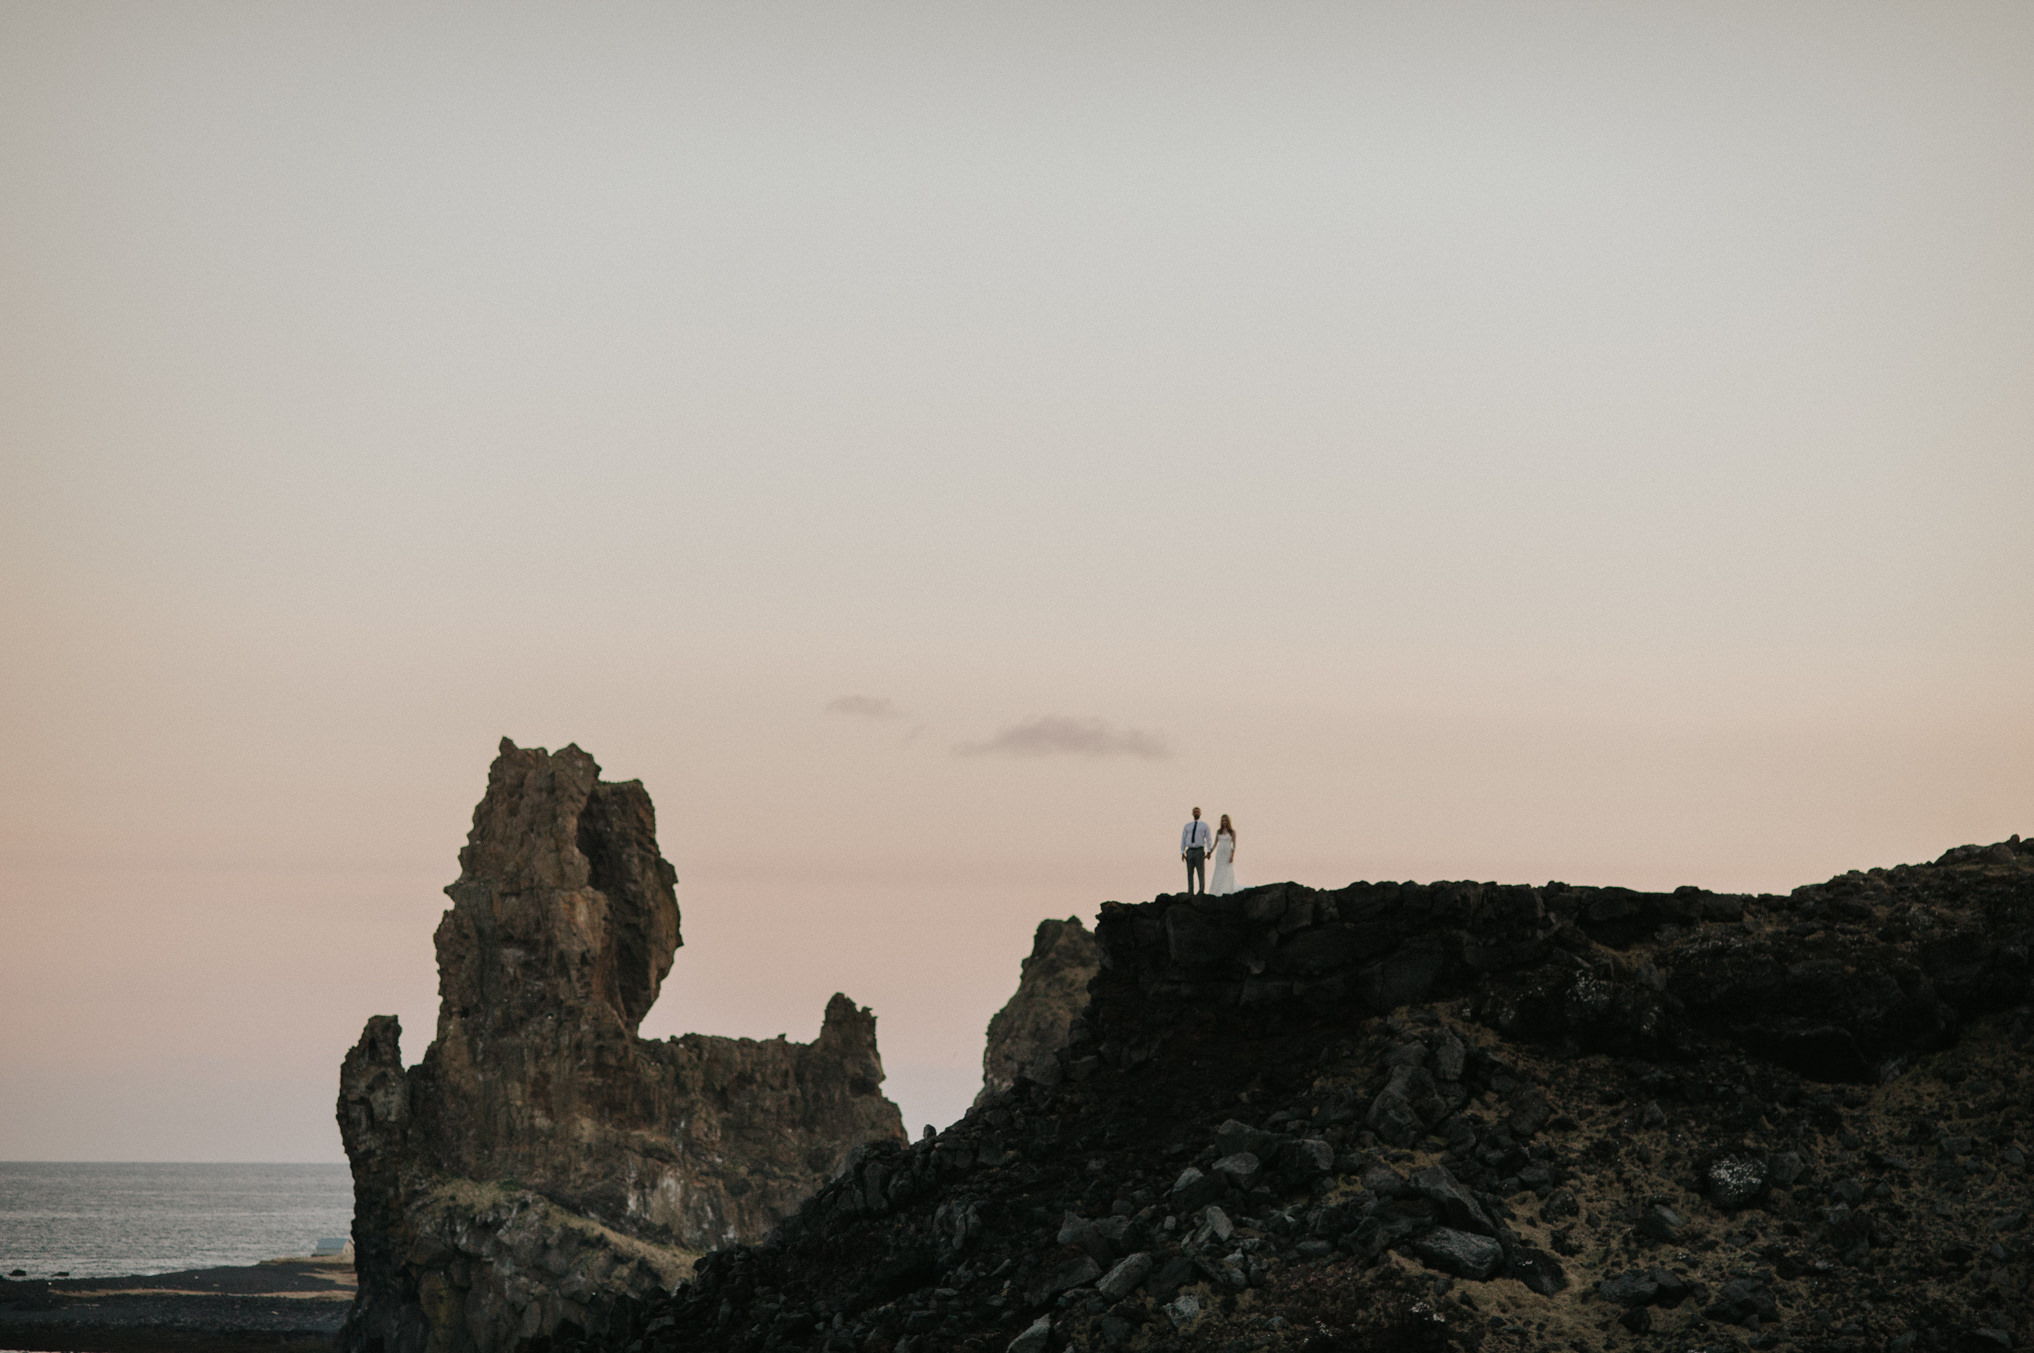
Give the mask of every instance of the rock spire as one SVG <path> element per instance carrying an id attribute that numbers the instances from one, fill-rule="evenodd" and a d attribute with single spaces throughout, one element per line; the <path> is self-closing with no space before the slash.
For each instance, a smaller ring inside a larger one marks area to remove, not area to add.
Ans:
<path id="1" fill-rule="evenodd" d="M 355 1353 L 493 1353 L 582 1322 L 593 1299 L 669 1287 L 700 1250 L 759 1236 L 827 1178 L 854 1146 L 904 1138 L 899 1110 L 882 1096 L 874 1014 L 835 994 L 813 1044 L 690 1035 L 654 1042 L 636 1036 L 681 943 L 675 872 L 657 848 L 654 807 L 640 782 L 609 783 L 580 748 L 522 749 L 503 739 L 436 933 L 441 1000 L 436 1039 L 415 1068 L 403 1069 L 396 1018 L 374 1017 L 342 1065 L 338 1117 L 356 1183 L 355 1243 L 361 1290 L 341 1344 Z"/>
<path id="2" fill-rule="evenodd" d="M 1060 1051 L 1065 1046 L 1072 1021 L 1088 1006 L 1088 987 L 1100 964 L 1096 940 L 1076 916 L 1062 921 L 1048 918 L 1038 924 L 1031 953 L 1022 962 L 1019 986 L 1007 1004 L 992 1017 L 987 1029 L 983 1061 L 983 1087 L 976 1102 L 1011 1087 L 1020 1076 L 1051 1086 L 1061 1081 Z"/>

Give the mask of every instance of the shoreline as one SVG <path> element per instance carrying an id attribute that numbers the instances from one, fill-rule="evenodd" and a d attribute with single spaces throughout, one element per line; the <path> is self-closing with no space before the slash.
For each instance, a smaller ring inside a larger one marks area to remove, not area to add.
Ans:
<path id="1" fill-rule="evenodd" d="M 351 1305 L 356 1283 L 351 1256 L 338 1259 L 280 1259 L 252 1265 L 208 1268 L 147 1275 L 52 1279 L 0 1279 L 0 1349 L 37 1353 L 328 1353 Z"/>

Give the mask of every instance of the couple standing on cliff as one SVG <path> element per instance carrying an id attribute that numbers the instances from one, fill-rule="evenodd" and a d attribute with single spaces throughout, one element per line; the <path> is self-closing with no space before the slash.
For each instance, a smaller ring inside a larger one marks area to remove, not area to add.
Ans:
<path id="1" fill-rule="evenodd" d="M 1221 895 L 1237 891 L 1233 866 L 1236 840 L 1235 831 L 1227 814 L 1222 815 L 1219 826 L 1211 837 L 1208 825 L 1201 817 L 1201 809 L 1197 806 L 1192 809 L 1192 817 L 1182 830 L 1180 850 L 1187 867 L 1188 881 L 1187 891 Z M 1215 861 L 1211 883 L 1205 872 L 1205 861 L 1211 852 Z"/>

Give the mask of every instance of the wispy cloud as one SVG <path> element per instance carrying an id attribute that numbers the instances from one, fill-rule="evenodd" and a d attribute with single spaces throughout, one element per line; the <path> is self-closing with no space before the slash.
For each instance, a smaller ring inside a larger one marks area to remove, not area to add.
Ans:
<path id="1" fill-rule="evenodd" d="M 829 702 L 824 708 L 828 712 L 868 718 L 887 719 L 903 717 L 903 712 L 892 700 L 864 695 L 844 695 Z"/>
<path id="2" fill-rule="evenodd" d="M 1157 735 L 1134 729 L 1119 729 L 1101 719 L 1047 716 L 1008 727 L 986 742 L 959 744 L 953 750 L 957 756 L 1005 755 L 1036 756 L 1063 754 L 1091 757 L 1130 756 L 1147 759 L 1164 759 L 1171 755 L 1169 746 Z"/>

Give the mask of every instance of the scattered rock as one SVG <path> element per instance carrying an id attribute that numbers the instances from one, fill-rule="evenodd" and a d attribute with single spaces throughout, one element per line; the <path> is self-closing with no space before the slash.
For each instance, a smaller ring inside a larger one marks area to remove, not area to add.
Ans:
<path id="1" fill-rule="evenodd" d="M 1606 1301 L 1625 1307 L 1650 1305 L 1658 1294 L 1658 1285 L 1643 1272 L 1630 1272 L 1600 1281 L 1597 1293 Z"/>
<path id="2" fill-rule="evenodd" d="M 1704 1193 L 1715 1206 L 1726 1211 L 1735 1211 L 1754 1204 L 1764 1198 L 1768 1187 L 1768 1167 L 1764 1160 L 1745 1154 L 1727 1154 L 1714 1158 L 1703 1173 Z"/>
<path id="3" fill-rule="evenodd" d="M 1442 1082 L 1459 1082 L 1466 1067 L 1466 1049 L 1462 1041 L 1451 1032 L 1444 1032 L 1436 1041 L 1433 1058 L 1433 1074 Z"/>
<path id="4" fill-rule="evenodd" d="M 1428 1266 L 1453 1275 L 1480 1281 L 1490 1278 L 1503 1262 L 1503 1249 L 1495 1239 L 1462 1231 L 1449 1227 L 1433 1227 L 1416 1235 L 1411 1242 L 1412 1253 Z"/>
<path id="5" fill-rule="evenodd" d="M 1123 1258 L 1096 1283 L 1097 1289 L 1103 1296 L 1113 1300 L 1119 1300 L 1137 1289 L 1152 1271 L 1154 1264 L 1152 1255 L 1146 1251 L 1140 1251 Z"/>
<path id="6" fill-rule="evenodd" d="M 1053 1332 L 1053 1323 L 1050 1315 L 1042 1315 L 1007 1345 L 1007 1353 L 1046 1353 L 1050 1346 Z"/>
<path id="7" fill-rule="evenodd" d="M 1028 1298 L 1032 1305 L 1041 1304 L 1064 1292 L 1093 1283 L 1102 1273 L 1100 1267 L 1090 1255 L 1066 1260 L 1045 1272 L 1029 1291 Z"/>
<path id="8" fill-rule="evenodd" d="M 1735 1325 L 1746 1325 L 1754 1316 L 1763 1321 L 1779 1320 L 1780 1311 L 1773 1297 L 1762 1284 L 1744 1279 L 1733 1279 L 1725 1284 L 1718 1296 L 1703 1311 L 1709 1319 Z"/>
<path id="9" fill-rule="evenodd" d="M 1247 1190 L 1255 1184 L 1262 1172 L 1262 1165 L 1258 1157 L 1248 1152 L 1237 1152 L 1218 1159 L 1211 1167 L 1211 1172 L 1225 1179 L 1229 1186 L 1241 1190 Z"/>
<path id="10" fill-rule="evenodd" d="M 1676 1240 L 1686 1225 L 1685 1220 L 1672 1209 L 1660 1204 L 1653 1204 L 1642 1209 L 1635 1228 L 1638 1234 L 1654 1241 L 1669 1242 Z"/>
<path id="11" fill-rule="evenodd" d="M 1412 1190 L 1406 1179 L 1390 1166 L 1381 1162 L 1374 1162 L 1362 1167 L 1361 1182 L 1365 1190 L 1378 1197 L 1388 1199 L 1403 1196 Z"/>
<path id="12" fill-rule="evenodd" d="M 1183 1170 L 1174 1182 L 1169 1194 L 1171 1205 L 1180 1212 L 1193 1212 L 1221 1197 L 1225 1191 L 1225 1184 L 1220 1176 L 1204 1174 L 1200 1169 L 1191 1166 Z"/>
<path id="13" fill-rule="evenodd" d="M 1332 1144 L 1320 1138 L 1305 1138 L 1292 1143 L 1290 1153 L 1290 1171 L 1302 1180 L 1309 1180 L 1332 1172 L 1335 1164 L 1335 1154 Z"/>
<path id="14" fill-rule="evenodd" d="M 1660 1305 L 1671 1307 L 1679 1304 L 1690 1293 L 1690 1286 L 1685 1279 L 1665 1269 L 1657 1268 L 1648 1271 L 1631 1271 L 1602 1280 L 1598 1285 L 1598 1294 L 1606 1301 L 1622 1306 Z"/>
<path id="15" fill-rule="evenodd" d="M 1193 1261 L 1183 1256 L 1175 1256 L 1156 1268 L 1145 1284 L 1146 1290 L 1155 1301 L 1162 1303 L 1169 1301 L 1181 1287 L 1196 1278 L 1198 1270 Z"/>
<path id="16" fill-rule="evenodd" d="M 1568 1287 L 1569 1281 L 1564 1268 L 1554 1257 L 1534 1247 L 1522 1244 L 1513 1244 L 1508 1261 L 1508 1273 L 1530 1290 L 1542 1296 L 1552 1296 Z"/>
<path id="17" fill-rule="evenodd" d="M 1496 1235 L 1496 1227 L 1484 1210 L 1444 1166 L 1434 1165 L 1415 1173 L 1410 1182 L 1414 1190 L 1434 1205 L 1442 1218 L 1449 1226 L 1486 1235 Z"/>

